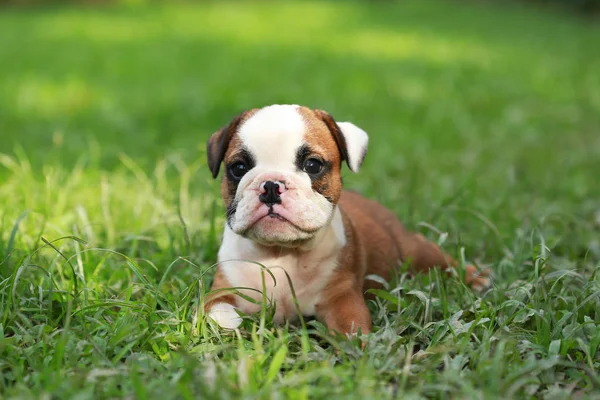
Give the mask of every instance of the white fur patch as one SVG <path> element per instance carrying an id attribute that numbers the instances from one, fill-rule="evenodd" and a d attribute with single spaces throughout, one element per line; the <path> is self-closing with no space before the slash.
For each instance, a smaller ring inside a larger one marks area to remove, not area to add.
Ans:
<path id="1" fill-rule="evenodd" d="M 237 313 L 232 305 L 227 303 L 215 303 L 211 308 L 209 313 L 209 317 L 213 319 L 219 326 L 223 328 L 232 330 L 238 328 L 241 323 L 242 323 L 242 319 Z"/>
<path id="2" fill-rule="evenodd" d="M 364 130 L 349 122 L 339 122 L 338 125 L 341 130 L 345 140 L 348 158 L 348 165 L 353 172 L 358 172 L 359 169 L 365 157 L 368 145 L 368 135 Z"/>
<path id="3" fill-rule="evenodd" d="M 232 287 L 247 287 L 262 292 L 262 273 L 264 275 L 267 298 L 276 304 L 275 320 L 280 323 L 284 318 L 293 319 L 297 314 L 286 272 L 292 281 L 301 313 L 306 316 L 315 315 L 315 308 L 319 301 L 321 293 L 338 264 L 338 258 L 341 250 L 347 243 L 341 213 L 336 207 L 331 223 L 316 234 L 314 239 L 298 250 L 291 252 L 282 251 L 278 254 L 271 249 L 260 246 L 251 240 L 236 234 L 226 226 L 222 245 L 219 251 L 219 267 Z M 253 313 L 260 310 L 260 306 L 237 297 L 238 308 L 246 313 Z M 262 297 L 259 292 L 239 289 L 243 293 L 260 302 Z M 259 263 L 270 270 L 276 281 L 266 272 L 262 272 L 261 266 L 240 260 L 251 260 Z"/>
<path id="4" fill-rule="evenodd" d="M 336 207 L 331 224 L 336 241 L 343 248 L 346 244 L 346 238 L 344 225 L 342 215 L 338 207 Z"/>
<path id="5" fill-rule="evenodd" d="M 238 134 L 244 145 L 254 156 L 257 162 L 257 166 L 267 167 L 271 170 L 275 169 L 291 171 L 295 171 L 296 150 L 302 145 L 306 126 L 304 121 L 298 110 L 298 105 L 273 105 L 261 109 L 241 125 Z"/>

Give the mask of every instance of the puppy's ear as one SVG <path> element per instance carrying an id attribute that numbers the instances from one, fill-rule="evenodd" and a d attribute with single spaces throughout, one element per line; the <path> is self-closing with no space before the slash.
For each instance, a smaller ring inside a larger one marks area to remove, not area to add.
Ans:
<path id="1" fill-rule="evenodd" d="M 367 153 L 368 141 L 368 136 L 366 132 L 350 122 L 344 122 L 336 123 L 333 117 L 323 110 L 314 110 L 315 114 L 325 123 L 332 134 L 336 142 L 342 158 L 342 161 L 346 161 L 351 171 L 357 172 L 362 164 Z"/>
<path id="2" fill-rule="evenodd" d="M 229 124 L 229 125 L 217 131 L 210 137 L 207 143 L 207 155 L 208 165 L 214 179 L 216 179 L 218 175 L 220 167 L 230 142 L 242 122 L 246 120 L 255 110 L 249 110 L 251 111 L 246 111 L 235 117 Z"/>

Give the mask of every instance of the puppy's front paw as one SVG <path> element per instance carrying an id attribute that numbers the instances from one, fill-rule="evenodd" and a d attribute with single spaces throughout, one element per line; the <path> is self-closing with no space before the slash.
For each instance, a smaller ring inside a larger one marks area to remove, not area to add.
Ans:
<path id="1" fill-rule="evenodd" d="M 226 303 L 217 303 L 212 306 L 209 312 L 209 317 L 213 319 L 219 326 L 223 328 L 232 330 L 238 328 L 242 322 L 242 318 L 236 313 L 235 307 L 230 304 Z"/>

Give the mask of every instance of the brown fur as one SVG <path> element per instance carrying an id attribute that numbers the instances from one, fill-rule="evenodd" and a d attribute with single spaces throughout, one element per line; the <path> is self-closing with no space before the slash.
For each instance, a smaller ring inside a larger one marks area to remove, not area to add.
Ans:
<path id="1" fill-rule="evenodd" d="M 207 144 L 207 162 L 214 178 L 218 177 L 220 166 L 225 156 L 226 152 L 230 147 L 230 143 L 237 131 L 240 125 L 254 114 L 259 109 L 252 109 L 241 113 L 232 120 L 229 125 L 212 134 Z"/>
<path id="2" fill-rule="evenodd" d="M 236 192 L 237 188 L 237 184 L 229 179 L 228 175 L 224 172 L 221 184 L 221 194 L 225 204 L 227 208 L 231 205 L 235 197 Z M 238 152 L 241 147 L 241 141 L 237 135 L 237 131 L 231 139 L 223 160 L 226 165 L 232 162 L 234 157 Z"/>
<path id="3" fill-rule="evenodd" d="M 230 124 L 214 133 L 210 138 L 207 144 L 207 161 L 214 178 L 218 176 L 219 169 L 222 163 L 228 164 L 237 151 L 241 148 L 241 142 L 237 134 L 238 129 L 244 122 L 258 111 L 258 109 L 252 109 L 241 113 L 232 120 Z M 229 179 L 225 172 L 222 176 L 221 189 L 221 194 L 227 209 L 234 200 L 237 185 Z"/>
<path id="4" fill-rule="evenodd" d="M 330 330 L 342 333 L 356 333 L 360 330 L 364 335 L 371 331 L 371 317 L 364 298 L 364 279 L 368 266 L 368 250 L 363 245 L 363 241 L 353 221 L 343 208 L 341 208 L 347 243 L 340 255 L 339 267 L 331 277 L 322 294 L 320 303 L 316 307 L 317 317 L 324 322 Z"/>
<path id="5" fill-rule="evenodd" d="M 301 107 L 299 111 L 305 121 L 307 128 L 305 135 L 305 141 L 310 147 L 312 151 L 322 159 L 331 164 L 331 170 L 321 178 L 313 182 L 313 189 L 321 194 L 334 204 L 338 202 L 340 194 L 342 190 L 341 167 L 342 160 L 337 144 L 323 119 L 323 115 L 312 110 L 306 107 Z"/>
<path id="6" fill-rule="evenodd" d="M 355 192 L 343 191 L 339 203 L 344 219 L 347 243 L 340 256 L 340 267 L 331 278 L 330 282 L 324 291 L 322 304 L 318 305 L 318 315 L 330 329 L 344 333 L 355 333 L 360 329 L 364 333 L 369 333 L 371 325 L 370 315 L 363 296 L 368 289 L 380 286 L 373 281 L 365 281 L 365 276 L 373 274 L 389 280 L 399 262 L 409 261 L 412 269 L 418 272 L 425 272 L 431 268 L 438 266 L 444 270 L 457 264 L 435 244 L 425 239 L 422 235 L 408 232 L 394 214 L 376 202 L 365 198 Z M 475 286 L 485 286 L 487 272 L 478 277 L 476 267 L 468 266 L 466 270 L 466 283 Z"/>

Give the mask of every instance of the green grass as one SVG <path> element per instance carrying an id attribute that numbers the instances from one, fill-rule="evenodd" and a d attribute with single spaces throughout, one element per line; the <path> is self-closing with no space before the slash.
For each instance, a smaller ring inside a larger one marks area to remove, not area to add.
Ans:
<path id="1" fill-rule="evenodd" d="M 31 398 L 308 398 L 598 398 L 600 392 L 600 54 L 597 49 L 600 27 L 561 13 L 512 5 L 469 2 L 364 2 L 209 3 L 138 7 L 1 9 L 0 17 L 0 397 Z M 297 103 L 328 110 L 340 120 L 351 120 L 371 134 L 371 147 L 363 170 L 357 175 L 345 174 L 345 183 L 390 207 L 408 226 L 440 242 L 453 255 L 491 267 L 496 277 L 493 289 L 479 299 L 455 279 L 442 279 L 436 274 L 411 279 L 400 274 L 385 296 L 371 305 L 375 329 L 363 352 L 358 344 L 327 335 L 321 324 L 307 320 L 307 328 L 273 325 L 266 314 L 248 317 L 239 333 L 221 332 L 202 317 L 194 324 L 191 313 L 209 287 L 224 218 L 217 187 L 205 165 L 205 140 L 240 110 L 273 103 Z"/>

